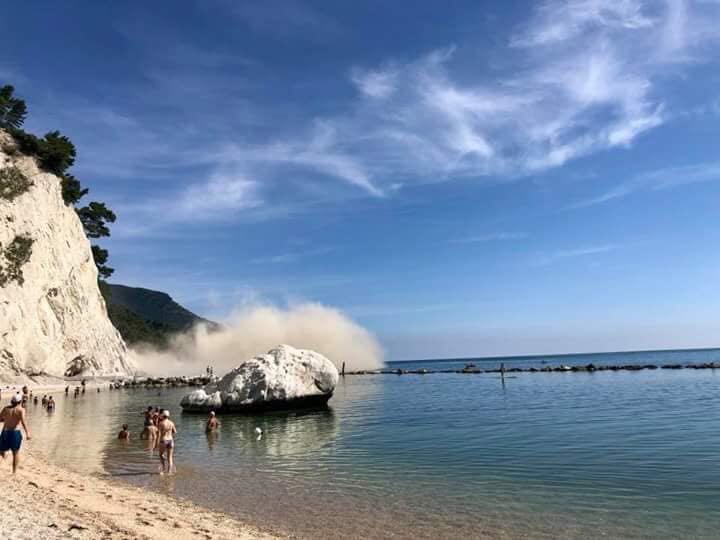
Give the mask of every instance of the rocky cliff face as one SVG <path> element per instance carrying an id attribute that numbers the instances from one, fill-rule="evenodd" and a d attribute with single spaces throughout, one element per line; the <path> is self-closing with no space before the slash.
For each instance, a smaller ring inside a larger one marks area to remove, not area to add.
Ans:
<path id="1" fill-rule="evenodd" d="M 90 246 L 74 209 L 63 202 L 59 178 L 38 169 L 34 159 L 18 154 L 10 136 L 0 130 L 0 173 L 19 172 L 32 183 L 27 190 L 17 195 L 0 194 L 0 378 L 41 373 L 58 376 L 128 374 L 133 371 L 121 337 L 108 318 L 105 304 L 97 285 L 97 273 Z M 25 239 L 25 245 L 17 242 L 18 238 Z M 31 251 L 27 257 L 27 243 Z"/>

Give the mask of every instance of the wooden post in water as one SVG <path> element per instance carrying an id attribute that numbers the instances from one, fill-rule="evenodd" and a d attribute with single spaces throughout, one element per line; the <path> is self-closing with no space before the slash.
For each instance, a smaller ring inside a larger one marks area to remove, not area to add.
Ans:
<path id="1" fill-rule="evenodd" d="M 344 377 L 345 375 L 345 362 L 342 363 L 341 375 Z"/>

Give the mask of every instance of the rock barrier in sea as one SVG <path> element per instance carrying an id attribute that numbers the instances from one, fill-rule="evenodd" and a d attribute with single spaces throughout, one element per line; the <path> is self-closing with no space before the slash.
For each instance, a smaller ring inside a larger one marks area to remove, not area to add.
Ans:
<path id="1" fill-rule="evenodd" d="M 720 369 L 720 362 L 710 362 L 695 364 L 659 364 L 595 365 L 591 363 L 586 365 L 574 366 L 565 365 L 555 366 L 529 367 L 517 367 L 482 369 L 475 367 L 467 367 L 459 369 L 404 369 L 398 368 L 390 369 L 349 371 L 344 374 L 349 376 L 366 375 L 415 375 L 438 374 L 481 374 L 544 373 L 589 373 L 605 371 L 636 371 L 666 369 L 674 370 L 691 369 Z"/>
<path id="2" fill-rule="evenodd" d="M 176 377 L 136 377 L 129 379 L 119 379 L 111 381 L 108 384 L 110 389 L 156 388 L 171 387 L 204 387 L 217 379 L 206 376 L 186 377 L 188 376 L 178 376 Z"/>
<path id="3" fill-rule="evenodd" d="M 720 369 L 720 362 L 707 362 L 709 363 L 661 364 L 596 365 L 592 364 L 577 366 L 560 365 L 556 366 L 528 367 L 517 367 L 482 369 L 474 367 L 455 369 L 403 369 L 399 368 L 391 369 L 346 371 L 345 375 L 349 376 L 376 375 L 420 375 L 443 374 L 504 374 L 527 373 L 589 373 L 609 371 L 615 372 L 620 371 L 671 370 L 708 370 Z M 132 379 L 120 379 L 109 382 L 110 389 L 156 388 L 173 387 L 204 387 L 212 383 L 217 383 L 219 378 L 215 377 L 199 376 L 193 377 L 181 376 L 179 377 L 136 377 Z"/>

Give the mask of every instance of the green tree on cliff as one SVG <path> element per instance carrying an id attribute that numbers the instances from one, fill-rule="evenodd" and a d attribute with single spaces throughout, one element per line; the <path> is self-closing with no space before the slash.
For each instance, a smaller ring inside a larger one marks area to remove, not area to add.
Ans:
<path id="1" fill-rule="evenodd" d="M 14 87 L 10 85 L 0 86 L 0 127 L 11 134 L 19 150 L 24 154 L 34 156 L 41 168 L 60 177 L 63 201 L 67 204 L 75 206 L 88 193 L 88 189 L 82 187 L 80 181 L 67 171 L 75 162 L 76 148 L 69 138 L 56 131 L 49 132 L 42 139 L 21 129 L 28 111 L 24 100 L 14 96 Z M 110 235 L 108 224 L 115 222 L 116 215 L 102 202 L 92 202 L 76 210 L 88 238 L 102 238 Z M 108 251 L 94 244 L 91 250 L 101 279 L 105 279 L 113 273 L 113 269 L 107 266 Z"/>
<path id="2" fill-rule="evenodd" d="M 14 87 L 10 85 L 0 86 L 0 128 L 8 129 L 13 128 L 17 129 L 21 127 L 27 114 L 27 108 L 24 100 L 13 96 L 14 92 Z"/>

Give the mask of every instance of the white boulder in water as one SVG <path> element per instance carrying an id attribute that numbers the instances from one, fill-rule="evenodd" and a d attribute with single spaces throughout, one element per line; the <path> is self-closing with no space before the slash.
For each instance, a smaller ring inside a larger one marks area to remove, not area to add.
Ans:
<path id="1" fill-rule="evenodd" d="M 227 374 L 217 383 L 195 391 L 185 396 L 180 403 L 184 410 L 192 412 L 207 412 L 211 410 L 231 412 L 307 407 L 326 404 L 332 395 L 339 379 L 338 370 L 332 362 L 322 355 L 313 351 L 296 349 L 287 345 L 281 345 L 266 354 L 247 360 Z"/>

